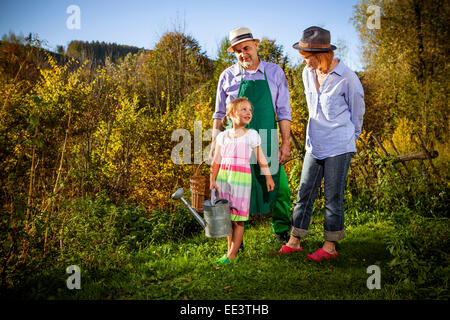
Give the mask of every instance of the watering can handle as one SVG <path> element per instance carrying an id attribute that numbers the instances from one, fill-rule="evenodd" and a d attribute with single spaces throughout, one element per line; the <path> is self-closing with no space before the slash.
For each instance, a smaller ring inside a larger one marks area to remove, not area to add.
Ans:
<path id="1" fill-rule="evenodd" d="M 219 193 L 214 187 L 211 191 L 211 204 L 214 205 L 215 203 L 216 198 L 218 198 L 219 194 Z"/>

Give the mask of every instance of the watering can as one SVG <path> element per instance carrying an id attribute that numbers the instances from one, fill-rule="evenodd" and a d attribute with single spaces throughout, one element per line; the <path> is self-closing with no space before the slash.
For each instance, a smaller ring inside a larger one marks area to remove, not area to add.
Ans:
<path id="1" fill-rule="evenodd" d="M 202 203 L 204 212 L 204 219 L 199 215 L 183 197 L 184 192 L 183 188 L 179 188 L 171 197 L 173 200 L 181 200 L 185 206 L 186 206 L 197 221 L 205 230 L 205 236 L 212 238 L 221 238 L 226 237 L 232 234 L 232 229 L 229 201 L 225 199 L 216 199 L 216 193 L 219 194 L 214 188 L 211 192 L 211 199 L 207 200 Z"/>

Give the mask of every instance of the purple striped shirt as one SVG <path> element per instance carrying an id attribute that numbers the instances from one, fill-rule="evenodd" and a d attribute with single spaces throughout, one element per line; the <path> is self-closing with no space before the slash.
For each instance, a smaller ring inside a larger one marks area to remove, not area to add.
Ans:
<path id="1" fill-rule="evenodd" d="M 278 121 L 283 120 L 291 120 L 291 113 L 289 91 L 286 77 L 282 69 L 276 64 L 260 60 L 260 62 L 256 74 L 251 74 L 244 69 L 243 70 L 244 75 L 243 80 L 264 80 L 264 71 L 266 74 L 270 89 L 275 113 Z M 222 72 L 219 78 L 216 99 L 215 111 L 213 115 L 213 119 L 222 119 L 226 113 L 226 105 L 237 97 L 240 85 L 241 78 L 240 67 L 238 63 L 237 63 Z"/>

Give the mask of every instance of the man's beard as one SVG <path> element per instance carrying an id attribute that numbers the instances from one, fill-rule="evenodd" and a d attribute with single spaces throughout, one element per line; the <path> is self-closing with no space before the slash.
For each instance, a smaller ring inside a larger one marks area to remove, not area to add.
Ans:
<path id="1" fill-rule="evenodd" d="M 246 67 L 246 69 L 251 67 L 254 63 L 253 59 L 252 59 L 248 61 L 244 61 L 242 58 L 241 64 L 245 69 Z"/>

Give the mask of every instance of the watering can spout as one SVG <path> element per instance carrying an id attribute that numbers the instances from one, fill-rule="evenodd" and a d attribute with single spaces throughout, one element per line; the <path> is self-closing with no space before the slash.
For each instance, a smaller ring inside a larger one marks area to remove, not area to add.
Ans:
<path id="1" fill-rule="evenodd" d="M 185 206 L 186 206 L 197 221 L 202 227 L 204 230 L 206 227 L 206 222 L 191 206 L 183 197 L 184 192 L 183 188 L 179 188 L 174 194 L 172 194 L 171 198 L 175 200 L 181 200 Z"/>
<path id="2" fill-rule="evenodd" d="M 197 221 L 203 228 L 207 237 L 214 238 L 220 238 L 228 236 L 232 234 L 232 226 L 230 216 L 230 208 L 228 200 L 222 199 L 217 199 L 218 193 L 214 188 L 212 191 L 211 200 L 207 200 L 202 203 L 204 212 L 204 219 L 199 215 L 183 197 L 184 192 L 182 187 L 171 196 L 172 199 L 182 201 Z"/>

